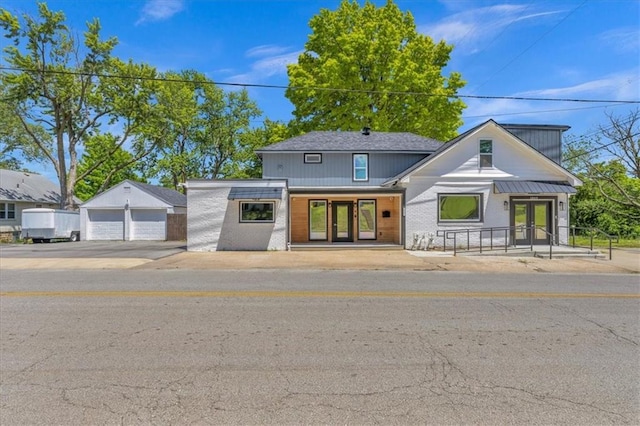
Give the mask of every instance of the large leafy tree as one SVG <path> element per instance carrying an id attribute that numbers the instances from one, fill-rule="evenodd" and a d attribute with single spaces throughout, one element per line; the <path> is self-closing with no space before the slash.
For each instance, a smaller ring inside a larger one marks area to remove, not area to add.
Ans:
<path id="1" fill-rule="evenodd" d="M 390 0 L 380 8 L 367 0 L 362 8 L 356 0 L 343 0 L 335 11 L 323 9 L 310 20 L 311 34 L 297 63 L 288 66 L 289 86 L 285 94 L 295 107 L 293 124 L 298 131 L 323 130 L 358 130 L 366 126 L 379 131 L 407 131 L 443 140 L 452 139 L 461 124 L 461 114 L 466 105 L 455 94 L 464 85 L 460 73 L 452 72 L 447 78 L 442 73 L 449 60 L 452 47 L 443 41 L 436 43 L 429 37 L 418 33 L 412 15 L 403 12 Z"/>
<path id="2" fill-rule="evenodd" d="M 33 125 L 28 125 L 28 131 L 22 126 L 14 104 L 4 89 L 0 87 L 0 168 L 16 170 L 22 169 L 24 161 L 37 161 L 39 152 L 38 148 L 32 141 L 30 134 L 37 134 L 38 139 L 50 147 L 52 138 L 39 126 Z"/>
<path id="3" fill-rule="evenodd" d="M 246 90 L 226 92 L 221 89 L 203 75 L 193 71 L 184 71 L 179 73 L 169 72 L 163 75 L 164 82 L 159 89 L 157 99 L 157 107 L 160 112 L 156 120 L 150 121 L 147 127 L 157 129 L 165 143 L 147 158 L 144 169 L 146 177 L 160 180 L 163 185 L 179 189 L 179 184 L 190 178 L 222 178 L 252 175 L 254 149 L 260 145 L 257 130 L 252 129 L 251 121 L 260 116 L 261 112 L 254 101 L 250 99 Z"/>
<path id="4" fill-rule="evenodd" d="M 26 133 L 39 158 L 51 163 L 58 176 L 62 198 L 61 208 L 73 208 L 75 184 L 100 166 L 129 139 L 136 159 L 144 157 L 160 142 L 157 134 L 144 127 L 155 112 L 153 105 L 156 71 L 147 65 L 121 61 L 110 55 L 117 42 L 114 37 L 104 40 L 100 38 L 100 25 L 97 19 L 88 23 L 82 45 L 64 22 L 64 13 L 50 11 L 45 3 L 39 3 L 39 16 L 22 15 L 22 19 L 0 8 L 0 25 L 11 42 L 4 50 L 4 60 L 13 70 L 0 73 L 0 84 L 7 95 L 22 132 Z M 114 149 L 78 174 L 78 153 L 84 141 L 100 133 L 100 126 L 121 127 L 121 132 Z"/>
<path id="5" fill-rule="evenodd" d="M 110 187 L 127 179 L 132 180 L 141 180 L 133 167 L 135 160 L 132 154 L 121 148 L 117 147 L 118 137 L 108 134 L 95 135 L 84 142 L 85 149 L 78 165 L 78 176 L 84 176 L 76 182 L 75 195 L 80 199 L 85 201 L 104 191 Z M 96 164 L 101 164 L 97 168 L 93 168 L 89 174 L 84 172 Z"/>
<path id="6" fill-rule="evenodd" d="M 605 126 L 599 126 L 598 132 L 591 137 L 569 140 L 565 152 L 565 166 L 577 173 L 584 183 L 571 201 L 572 224 L 581 227 L 594 227 L 611 234 L 626 236 L 640 236 L 640 113 L 637 109 L 625 117 L 618 117 L 610 114 L 607 116 L 609 124 Z"/>

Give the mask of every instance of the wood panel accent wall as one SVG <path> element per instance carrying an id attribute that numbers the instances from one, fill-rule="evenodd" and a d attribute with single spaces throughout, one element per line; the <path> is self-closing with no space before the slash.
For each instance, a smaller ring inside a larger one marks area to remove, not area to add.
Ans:
<path id="1" fill-rule="evenodd" d="M 401 212 L 401 196 L 397 195 L 381 196 L 368 196 L 364 194 L 360 196 L 340 196 L 320 194 L 316 195 L 293 195 L 290 200 L 291 216 L 291 240 L 293 244 L 298 243 L 323 242 L 317 240 L 309 241 L 309 200 L 325 200 L 329 203 L 336 201 L 349 201 L 354 203 L 354 216 L 353 227 L 354 243 L 372 243 L 401 244 L 400 234 Z M 376 240 L 358 240 L 357 200 L 376 200 Z M 331 242 L 331 207 L 327 205 L 327 242 Z M 383 217 L 383 211 L 390 211 L 390 217 Z"/>

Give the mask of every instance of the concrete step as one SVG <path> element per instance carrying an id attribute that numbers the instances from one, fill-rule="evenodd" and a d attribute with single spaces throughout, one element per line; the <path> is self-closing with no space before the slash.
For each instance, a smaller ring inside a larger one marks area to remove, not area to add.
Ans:
<path id="1" fill-rule="evenodd" d="M 572 250 L 565 250 L 560 249 L 552 251 L 552 257 L 555 259 L 584 258 L 603 259 L 607 259 L 607 256 L 596 250 L 591 250 L 587 249 L 579 250 L 574 249 Z M 533 256 L 544 259 L 549 259 L 550 255 L 548 250 L 544 251 L 535 251 Z"/>

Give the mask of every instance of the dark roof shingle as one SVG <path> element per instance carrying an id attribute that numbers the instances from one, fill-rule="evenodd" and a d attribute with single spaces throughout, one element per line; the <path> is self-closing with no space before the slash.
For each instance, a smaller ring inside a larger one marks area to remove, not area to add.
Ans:
<path id="1" fill-rule="evenodd" d="M 264 147 L 256 152 L 308 151 L 359 151 L 370 152 L 374 151 L 393 152 L 413 152 L 430 153 L 440 148 L 443 142 L 406 132 L 399 133 L 387 132 L 370 132 L 367 136 L 361 132 L 325 131 L 313 131 L 306 134 Z"/>
<path id="2" fill-rule="evenodd" d="M 0 200 L 12 201 L 37 202 L 56 204 L 60 203 L 61 199 L 59 186 L 45 177 L 38 174 L 4 169 L 0 169 Z"/>
<path id="3" fill-rule="evenodd" d="M 139 182 L 126 180 L 131 184 L 146 192 L 167 203 L 173 206 L 182 207 L 187 207 L 187 199 L 186 195 L 172 189 L 168 188 L 161 187 Z"/>

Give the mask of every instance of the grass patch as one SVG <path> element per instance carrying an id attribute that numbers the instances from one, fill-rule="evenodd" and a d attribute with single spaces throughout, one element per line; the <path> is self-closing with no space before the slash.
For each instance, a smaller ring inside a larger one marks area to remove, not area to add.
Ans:
<path id="1" fill-rule="evenodd" d="M 640 239 L 625 239 L 621 238 L 617 243 L 614 239 L 611 246 L 614 248 L 640 248 Z M 584 236 L 575 236 L 575 245 L 581 247 L 590 247 L 590 237 Z M 609 245 L 609 239 L 595 238 L 594 236 L 593 243 L 593 248 L 604 248 L 608 249 Z M 569 240 L 569 245 L 573 245 L 573 239 L 570 235 Z"/>

